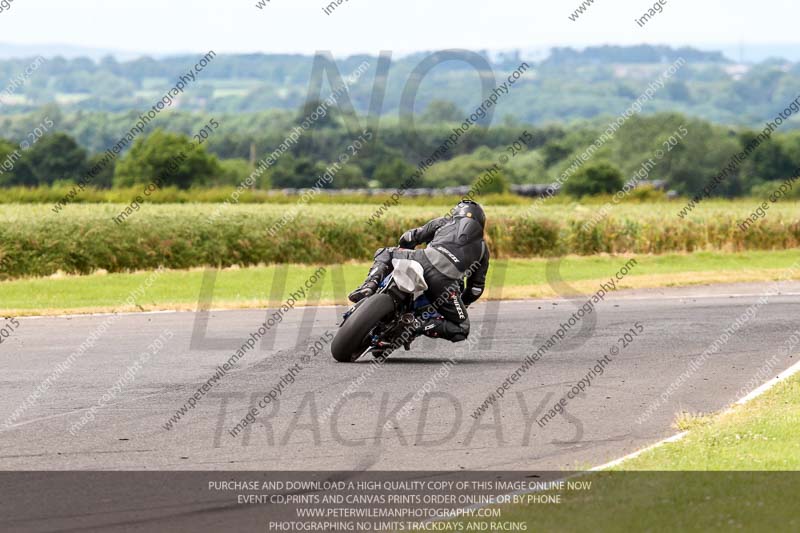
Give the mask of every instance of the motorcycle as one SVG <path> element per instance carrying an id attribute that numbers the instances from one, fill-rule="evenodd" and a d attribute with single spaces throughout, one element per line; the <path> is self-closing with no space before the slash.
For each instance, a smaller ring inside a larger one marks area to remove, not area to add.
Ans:
<path id="1" fill-rule="evenodd" d="M 369 352 L 377 359 L 383 359 L 401 346 L 408 350 L 415 337 L 413 330 L 414 319 L 426 320 L 441 316 L 433 307 L 424 293 L 428 288 L 424 278 L 422 265 L 416 261 L 405 259 L 393 259 L 393 271 L 386 277 L 373 295 L 358 302 L 344 313 L 342 322 L 331 344 L 331 351 L 334 359 L 339 362 L 354 362 Z"/>

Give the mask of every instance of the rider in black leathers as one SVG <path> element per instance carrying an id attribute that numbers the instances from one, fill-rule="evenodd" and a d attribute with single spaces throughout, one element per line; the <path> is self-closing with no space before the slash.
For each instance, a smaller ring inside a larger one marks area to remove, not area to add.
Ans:
<path id="1" fill-rule="evenodd" d="M 375 253 L 373 265 L 364 284 L 349 295 L 351 302 L 357 302 L 374 294 L 383 278 L 392 270 L 392 259 L 402 258 L 415 260 L 423 266 L 425 279 L 428 285 L 426 295 L 434 307 L 444 318 L 417 319 L 413 325 L 414 333 L 459 342 L 468 338 L 470 326 L 466 308 L 480 297 L 484 290 L 490 257 L 489 249 L 484 240 L 485 215 L 480 205 L 473 201 L 463 200 L 452 210 L 450 215 L 432 220 L 423 226 L 406 232 L 400 239 L 400 247 L 381 248 Z M 428 244 L 425 249 L 413 250 L 419 244 Z M 462 281 L 466 275 L 467 282 L 462 293 Z"/>

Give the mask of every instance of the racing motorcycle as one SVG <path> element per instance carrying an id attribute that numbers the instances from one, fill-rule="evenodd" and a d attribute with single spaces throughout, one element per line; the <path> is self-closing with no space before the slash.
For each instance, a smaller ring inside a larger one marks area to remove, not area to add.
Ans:
<path id="1" fill-rule="evenodd" d="M 416 318 L 424 320 L 441 316 L 433 307 L 424 293 L 428 288 L 423 273 L 423 267 L 416 261 L 405 259 L 393 259 L 393 271 L 386 277 L 373 295 L 358 302 L 348 309 L 331 344 L 331 353 L 337 362 L 354 362 L 369 352 L 377 359 L 383 359 L 401 346 L 408 350 L 414 338 L 413 325 Z"/>

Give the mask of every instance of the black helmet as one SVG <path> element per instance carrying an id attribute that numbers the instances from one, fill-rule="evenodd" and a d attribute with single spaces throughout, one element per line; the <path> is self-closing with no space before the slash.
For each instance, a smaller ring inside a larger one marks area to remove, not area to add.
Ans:
<path id="1" fill-rule="evenodd" d="M 471 200 L 463 200 L 457 204 L 453 211 L 453 218 L 462 217 L 472 218 L 480 224 L 481 228 L 485 228 L 486 217 L 483 209 L 479 204 Z"/>

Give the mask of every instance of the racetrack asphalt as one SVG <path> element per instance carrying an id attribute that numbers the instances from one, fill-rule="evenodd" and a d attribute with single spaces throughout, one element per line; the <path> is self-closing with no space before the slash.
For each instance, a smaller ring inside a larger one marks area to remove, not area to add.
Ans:
<path id="1" fill-rule="evenodd" d="M 0 381 L 0 470 L 540 470 L 581 469 L 605 463 L 677 432 L 671 425 L 679 411 L 710 412 L 724 408 L 743 394 L 741 390 L 771 358 L 770 377 L 791 366 L 797 358 L 784 352 L 785 341 L 798 327 L 800 283 L 787 282 L 761 306 L 758 301 L 774 284 L 743 284 L 620 292 L 609 296 L 564 339 L 530 368 L 485 415 L 473 419 L 472 412 L 584 302 L 561 300 L 479 302 L 470 309 L 473 346 L 420 338 L 409 352 L 395 352 L 384 365 L 335 363 L 327 348 L 304 364 L 299 359 L 317 341 L 325 345 L 325 331 L 335 332 L 340 308 L 295 308 L 229 371 L 168 431 L 164 426 L 179 408 L 230 358 L 272 311 L 211 311 L 205 333 L 194 312 L 175 312 L 117 315 L 106 331 L 56 379 L 34 404 L 23 409 L 9 427 L 2 424 L 49 375 L 81 345 L 107 316 L 20 318 L 20 327 L 0 347 L 3 371 Z M 579 397 L 569 400 L 564 412 L 542 426 L 536 422 L 615 345 L 619 351 Z M 750 309 L 752 316 L 673 392 L 660 399 L 671 383 L 689 368 L 689 364 Z M 228 433 L 262 397 L 283 382 L 279 395 L 235 438 Z M 113 393 L 107 393 L 158 336 L 170 339 Z M 630 342 L 619 340 L 638 323 L 643 331 Z M 406 413 L 385 424 L 388 415 L 407 405 Z M 290 384 L 285 376 L 296 363 L 301 367 Z M 642 417 L 653 402 L 660 402 L 649 416 Z M 87 421 L 88 408 L 103 403 Z M 428 395 L 417 394 L 428 383 Z"/>

